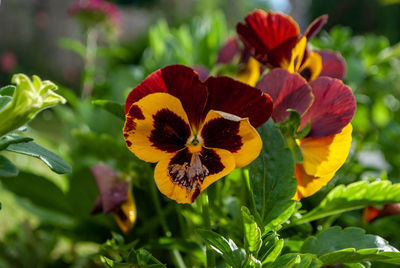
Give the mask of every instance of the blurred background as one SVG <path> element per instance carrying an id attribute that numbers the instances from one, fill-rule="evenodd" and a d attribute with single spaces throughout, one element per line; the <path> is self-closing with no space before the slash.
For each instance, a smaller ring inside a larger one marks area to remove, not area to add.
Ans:
<path id="1" fill-rule="evenodd" d="M 126 240 L 148 248 L 165 263 L 169 263 L 162 250 L 173 247 L 192 251 L 184 257 L 191 260 L 194 266 L 203 256 L 199 243 L 160 239 L 163 233 L 158 220 L 152 213 L 158 205 L 148 202 L 149 191 L 148 182 L 152 175 L 152 168 L 139 162 L 125 147 L 121 131 L 124 122 L 91 104 L 91 99 L 106 99 L 123 103 L 129 91 L 156 69 L 176 63 L 213 69 L 219 49 L 229 37 L 236 36 L 235 25 L 254 9 L 281 11 L 290 15 L 298 22 L 303 32 L 311 21 L 322 14 L 329 14 L 329 20 L 321 32 L 310 44 L 316 49 L 329 49 L 341 52 L 347 63 L 347 73 L 344 82 L 352 88 L 357 100 L 357 111 L 353 122 L 354 128 L 352 149 L 348 160 L 332 181 L 317 194 L 303 201 L 304 209 L 312 208 L 338 183 L 346 184 L 360 180 L 388 179 L 400 183 L 400 30 L 400 1 L 396 0 L 131 0 L 114 0 L 117 9 L 107 9 L 101 14 L 74 12 L 74 5 L 84 5 L 90 0 L 2 0 L 0 4 L 0 86 L 10 84 L 13 73 L 35 74 L 56 83 L 68 103 L 40 113 L 29 125 L 28 135 L 34 137 L 37 142 L 58 153 L 73 166 L 73 173 L 67 176 L 53 174 L 41 162 L 12 154 L 6 155 L 22 170 L 17 178 L 0 178 L 0 199 L 2 206 L 0 213 L 0 267 L 83 267 L 99 265 L 93 259 L 105 241 L 111 237 L 110 230 L 121 233 L 111 215 L 90 216 L 90 211 L 98 192 L 89 168 L 101 161 L 131 177 L 138 211 L 136 226 Z M 370 224 L 362 220 L 361 211 L 352 211 L 330 220 L 343 226 L 361 226 L 371 233 L 382 236 L 398 248 L 400 247 L 399 216 L 383 219 Z M 175 203 L 166 201 L 162 196 L 161 204 L 175 236 L 189 238 L 193 235 L 187 230 L 180 230 L 178 224 L 189 220 L 194 227 L 200 222 L 197 205 L 177 207 Z M 233 211 L 239 211 L 238 202 L 229 196 L 220 212 L 236 219 Z M 223 188 L 233 194 L 238 181 L 233 173 L 231 181 L 225 180 Z M 225 224 L 226 232 L 234 228 Z M 305 237 L 312 229 L 304 229 Z"/>

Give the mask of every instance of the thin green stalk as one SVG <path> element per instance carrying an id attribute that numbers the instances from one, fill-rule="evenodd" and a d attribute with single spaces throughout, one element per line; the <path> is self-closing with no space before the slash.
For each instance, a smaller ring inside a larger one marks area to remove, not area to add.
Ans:
<path id="1" fill-rule="evenodd" d="M 206 191 L 202 193 L 202 211 L 204 222 L 204 224 L 206 229 L 211 231 L 211 223 L 209 209 L 209 204 L 208 195 L 207 191 Z M 211 268 L 215 267 L 215 256 L 214 252 L 209 245 L 206 246 L 206 250 L 207 266 L 205 267 Z"/>
<path id="2" fill-rule="evenodd" d="M 172 237 L 172 234 L 166 221 L 165 216 L 161 208 L 159 197 L 154 181 L 151 180 L 150 185 L 152 198 L 155 205 L 158 217 L 166 237 Z M 186 266 L 180 253 L 177 249 L 173 249 L 172 252 L 172 256 L 175 266 L 178 267 L 186 268 Z"/>
<path id="3" fill-rule="evenodd" d="M 96 67 L 97 44 L 99 32 L 97 28 L 90 28 L 87 30 L 86 51 L 84 62 L 84 73 L 82 89 L 82 95 L 86 97 L 91 96 L 93 92 L 94 82 L 94 78 Z"/>
<path id="4" fill-rule="evenodd" d="M 256 220 L 258 225 L 261 226 L 263 226 L 262 219 L 257 209 L 254 197 L 253 189 L 252 191 L 249 175 L 249 173 L 248 169 L 241 168 L 241 174 L 242 180 L 245 186 L 246 190 L 246 201 L 249 201 L 249 208 Z"/>

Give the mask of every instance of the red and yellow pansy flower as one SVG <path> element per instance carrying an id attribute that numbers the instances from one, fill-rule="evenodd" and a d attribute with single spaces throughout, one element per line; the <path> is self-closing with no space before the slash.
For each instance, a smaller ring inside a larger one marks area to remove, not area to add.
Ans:
<path id="1" fill-rule="evenodd" d="M 310 123 L 310 130 L 306 137 L 296 140 L 302 155 L 302 162 L 296 164 L 295 176 L 298 181 L 298 188 L 294 199 L 298 199 L 312 195 L 329 182 L 345 161 L 348 155 L 352 138 L 352 127 L 350 123 L 354 115 L 356 106 L 355 99 L 351 89 L 340 80 L 327 77 L 319 77 L 309 83 L 297 73 L 290 73 L 283 69 L 274 69 L 260 80 L 257 85 L 262 91 L 269 94 L 274 101 L 272 117 L 275 122 L 282 122 L 289 116 L 287 109 L 296 110 L 301 116 L 300 130 Z"/>
<path id="2" fill-rule="evenodd" d="M 328 67 L 323 74 L 329 76 L 330 69 L 325 60 L 335 61 L 336 70 L 334 70 L 333 77 L 343 79 L 345 69 L 344 60 L 336 53 L 325 51 L 321 56 L 321 53 L 310 51 L 307 47 L 307 42 L 316 35 L 327 21 L 327 15 L 320 16 L 311 23 L 304 34 L 300 35 L 299 25 L 289 16 L 284 14 L 270 11 L 267 13 L 262 10 L 255 10 L 245 18 L 245 23 L 238 23 L 236 27 L 238 35 L 249 52 L 250 55 L 269 68 L 282 68 L 287 70 L 292 73 L 297 72 L 301 74 L 305 79 L 309 81 L 313 80 L 320 75 L 324 67 Z"/>
<path id="3" fill-rule="evenodd" d="M 253 161 L 258 155 L 263 145 L 256 129 L 269 119 L 272 112 L 272 100 L 268 95 L 255 88 L 226 77 L 209 77 L 203 83 L 199 78 L 197 73 L 190 68 L 180 65 L 171 65 L 156 71 L 148 76 L 144 81 L 131 91 L 126 101 L 125 110 L 126 118 L 123 133 L 128 148 L 139 158 L 148 162 L 158 163 L 155 169 L 154 176 L 157 186 L 163 194 L 179 203 L 189 203 L 194 202 L 198 195 L 214 182 L 229 173 L 237 167 L 242 167 Z"/>

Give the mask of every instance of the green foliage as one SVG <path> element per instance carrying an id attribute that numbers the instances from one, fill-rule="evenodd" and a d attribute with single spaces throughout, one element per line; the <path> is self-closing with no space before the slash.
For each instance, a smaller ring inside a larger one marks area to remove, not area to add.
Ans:
<path id="1" fill-rule="evenodd" d="M 266 264 L 270 264 L 274 262 L 278 257 L 280 255 L 284 245 L 284 240 L 279 238 L 275 232 L 270 232 L 272 233 L 267 234 L 263 240 L 263 244 L 260 250 L 259 256 L 260 254 L 261 258 L 260 259 L 263 265 Z"/>
<path id="2" fill-rule="evenodd" d="M 262 244 L 261 233 L 261 231 L 253 217 L 247 207 L 242 207 L 241 210 L 243 220 L 244 228 L 244 235 L 245 245 L 248 252 L 252 254 L 256 257 L 257 257 L 259 251 Z"/>
<path id="3" fill-rule="evenodd" d="M 400 264 L 400 252 L 396 249 L 389 245 L 387 241 L 378 236 L 366 234 L 364 230 L 356 227 L 349 227 L 342 230 L 340 227 L 332 227 L 318 234 L 317 236 L 308 238 L 304 243 L 301 249 L 301 253 L 309 253 L 317 255 L 324 265 L 327 265 L 339 263 L 356 263 L 368 260 L 376 261 L 395 264 Z"/>
<path id="4" fill-rule="evenodd" d="M 18 170 L 16 166 L 9 160 L 4 156 L 2 155 L 0 155 L 0 178 L 3 177 L 8 177 L 17 176 L 18 174 Z"/>
<path id="5" fill-rule="evenodd" d="M 389 181 L 385 180 L 386 181 L 377 181 L 370 183 L 363 181 L 350 184 L 346 186 L 344 185 L 340 185 L 336 187 L 321 201 L 319 205 L 295 222 L 298 224 L 304 222 L 310 221 L 351 210 L 358 209 L 368 206 L 379 205 L 400 202 L 400 184 L 393 184 Z"/>
<path id="6" fill-rule="evenodd" d="M 287 147 L 284 138 L 277 128 L 273 124 L 270 120 L 259 129 L 260 135 L 263 141 L 263 147 L 259 157 L 250 165 L 250 181 L 254 195 L 254 199 L 257 210 L 253 214 L 258 213 L 260 216 L 264 225 L 264 233 L 271 230 L 275 230 L 288 219 L 295 212 L 296 202 L 292 200 L 297 188 L 297 182 L 294 177 L 294 160 L 291 152 Z"/>
<path id="7" fill-rule="evenodd" d="M 278 268 L 282 267 L 299 268 L 317 268 L 322 266 L 322 262 L 314 255 L 310 254 L 304 254 L 291 253 L 280 256 L 272 265 L 266 266 L 267 267 Z"/>
<path id="8" fill-rule="evenodd" d="M 0 151 L 6 149 L 9 145 L 19 143 L 32 141 L 34 139 L 27 137 L 21 136 L 13 134 L 9 134 L 2 137 L 0 137 Z"/>
<path id="9" fill-rule="evenodd" d="M 27 142 L 22 142 L 9 145 L 6 149 L 8 151 L 14 152 L 31 156 L 39 159 L 43 161 L 50 169 L 59 174 L 71 173 L 72 167 L 64 161 L 61 157 L 39 145 L 31 141 Z"/>
<path id="10" fill-rule="evenodd" d="M 124 105 L 113 101 L 105 100 L 95 100 L 91 102 L 94 104 L 94 105 L 107 111 L 124 121 L 125 119 Z"/>
<path id="11" fill-rule="evenodd" d="M 197 231 L 204 241 L 211 246 L 214 251 L 221 255 L 226 262 L 231 266 L 235 268 L 245 267 L 247 260 L 246 251 L 242 248 L 238 248 L 236 244 L 232 240 L 228 240 L 224 237 L 214 232 L 206 230 L 199 230 Z"/>

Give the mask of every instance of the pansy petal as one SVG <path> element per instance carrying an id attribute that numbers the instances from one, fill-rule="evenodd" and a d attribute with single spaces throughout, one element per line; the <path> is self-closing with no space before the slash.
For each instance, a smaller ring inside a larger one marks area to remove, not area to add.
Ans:
<path id="1" fill-rule="evenodd" d="M 127 115 L 123 132 L 128 148 L 139 158 L 148 162 L 156 162 L 166 157 L 170 157 L 175 152 L 184 148 L 188 138 L 191 134 L 188 118 L 179 99 L 167 93 L 154 93 L 146 96 L 133 104 Z"/>
<path id="2" fill-rule="evenodd" d="M 198 75 L 200 80 L 203 81 L 205 81 L 208 77 L 210 75 L 210 71 L 205 67 L 201 65 L 197 65 L 193 66 L 193 68 Z"/>
<path id="3" fill-rule="evenodd" d="M 237 75 L 237 79 L 241 82 L 247 84 L 251 86 L 255 86 L 260 76 L 260 63 L 252 57 L 251 57 L 246 64 L 243 69 L 240 70 Z"/>
<path id="4" fill-rule="evenodd" d="M 295 176 L 297 180 L 298 184 L 297 191 L 293 199 L 298 200 L 302 199 L 300 198 L 311 196 L 323 187 L 328 184 L 328 182 L 332 179 L 335 174 L 336 173 L 327 174 L 326 176 L 322 177 L 317 177 L 310 175 L 305 172 L 304 167 L 300 164 L 296 164 Z"/>
<path id="5" fill-rule="evenodd" d="M 218 148 L 227 150 L 231 152 L 235 159 L 236 167 L 242 167 L 252 162 L 260 153 L 262 146 L 261 138 L 256 130 L 249 122 L 247 118 L 243 119 L 233 115 L 211 110 L 207 115 L 202 129 L 199 136 L 203 139 L 204 146 L 208 148 Z"/>
<path id="6" fill-rule="evenodd" d="M 352 136 L 352 125 L 348 124 L 340 133 L 324 138 L 317 138 L 309 137 L 298 140 L 300 149 L 303 156 L 303 166 L 306 173 L 318 177 L 325 177 L 330 174 L 336 172 L 344 163 L 348 155 L 351 144 Z"/>
<path id="7" fill-rule="evenodd" d="M 137 215 L 137 211 L 135 201 L 131 192 L 129 191 L 128 190 L 127 197 L 127 202 L 123 203 L 118 210 L 115 210 L 113 214 L 120 228 L 123 232 L 124 234 L 128 234 L 131 229 L 132 229 L 136 220 Z"/>
<path id="8" fill-rule="evenodd" d="M 306 58 L 304 62 L 302 64 L 298 72 L 308 81 L 311 81 L 315 79 L 320 75 L 322 68 L 322 63 L 321 56 L 315 52 L 311 52 Z"/>
<path id="9" fill-rule="evenodd" d="M 128 113 L 131 105 L 135 102 L 148 95 L 149 94 L 157 92 L 166 92 L 176 97 L 181 101 L 182 105 L 188 116 L 190 124 L 195 128 L 199 127 L 203 110 L 207 99 L 207 90 L 203 83 L 201 82 L 197 73 L 191 68 L 181 65 L 170 65 L 155 72 L 150 75 L 139 85 L 131 91 L 127 99 L 125 107 L 125 113 Z"/>
<path id="10" fill-rule="evenodd" d="M 237 23 L 236 29 L 240 39 L 251 52 L 254 57 L 263 63 L 267 61 L 266 55 L 270 51 L 290 38 L 299 36 L 299 28 L 296 22 L 291 17 L 281 13 L 277 13 L 269 11 L 268 13 L 262 10 L 256 10 L 245 18 L 246 23 Z"/>
<path id="11" fill-rule="evenodd" d="M 94 177 L 100 196 L 96 201 L 94 207 L 92 211 L 93 214 L 99 212 L 99 208 L 102 208 L 102 212 L 105 214 L 119 207 L 123 203 L 127 201 L 128 182 L 120 178 L 118 172 L 103 163 L 100 163 L 90 169 Z"/>
<path id="12" fill-rule="evenodd" d="M 322 15 L 314 20 L 308 27 L 304 34 L 308 41 L 309 40 L 315 36 L 327 22 L 328 20 L 328 15 L 324 14 L 326 15 Z"/>
<path id="13" fill-rule="evenodd" d="M 292 52 L 293 50 L 299 42 L 299 40 L 298 36 L 295 36 L 291 38 L 280 44 L 275 48 L 268 53 L 268 60 L 267 65 L 271 68 L 281 67 L 282 68 L 288 69 L 291 62 L 292 56 Z"/>
<path id="14" fill-rule="evenodd" d="M 261 89 L 264 92 L 269 94 L 273 100 L 273 110 L 272 117 L 275 122 L 281 122 L 285 120 L 289 114 L 286 109 L 294 109 L 302 116 L 310 106 L 313 100 L 313 96 L 311 88 L 303 78 L 297 73 L 290 73 L 284 69 L 276 68 L 266 75 L 258 82 L 256 87 Z"/>
<path id="15" fill-rule="evenodd" d="M 125 106 L 125 114 L 127 114 L 128 113 L 130 108 L 133 103 L 148 95 L 149 94 L 157 92 L 167 92 L 167 89 L 164 81 L 162 77 L 161 69 L 160 69 L 156 71 L 147 76 L 145 80 L 133 89 L 129 94 L 126 101 Z"/>
<path id="16" fill-rule="evenodd" d="M 171 158 L 161 160 L 157 165 L 155 169 L 154 176 L 157 185 L 159 189 L 163 194 L 179 203 L 193 203 L 202 191 L 206 189 L 209 185 L 231 172 L 235 167 L 235 162 L 234 158 L 230 152 L 222 149 L 212 149 L 204 148 L 195 156 L 186 148 L 173 155 Z M 192 177 L 190 169 L 196 168 L 202 172 L 202 176 Z"/>
<path id="17" fill-rule="evenodd" d="M 283 65 L 282 68 L 286 69 L 290 72 L 298 72 L 299 69 L 303 60 L 306 49 L 307 41 L 305 37 L 301 38 L 293 49 L 291 55 L 291 59 L 289 65 L 285 68 Z"/>
<path id="18" fill-rule="evenodd" d="M 240 55 L 240 50 L 239 46 L 238 41 L 235 37 L 231 37 L 226 41 L 220 49 L 218 53 L 218 57 L 216 62 L 220 64 L 227 64 L 232 63 L 232 62 L 236 56 Z"/>
<path id="19" fill-rule="evenodd" d="M 309 120 L 311 120 L 311 129 L 308 135 L 310 137 L 327 137 L 340 132 L 352 119 L 354 115 L 356 107 L 356 104 L 354 96 L 350 88 L 344 84 L 341 80 L 324 77 L 319 77 L 309 83 L 312 88 L 314 96 L 314 101 L 312 105 L 301 119 L 301 129 L 307 125 Z"/>
<path id="20" fill-rule="evenodd" d="M 317 53 L 321 56 L 322 62 L 322 69 L 320 75 L 321 76 L 326 76 L 339 79 L 342 81 L 345 76 L 346 72 L 346 66 L 345 59 L 338 52 L 323 50 L 325 51 L 318 51 Z"/>
<path id="21" fill-rule="evenodd" d="M 272 101 L 269 95 L 262 93 L 261 90 L 255 88 L 227 77 L 220 76 L 222 77 L 210 77 L 205 82 L 209 91 L 209 97 L 205 111 L 208 113 L 209 110 L 216 110 L 232 114 L 244 118 L 248 118 L 253 127 L 257 128 L 267 121 L 271 115 L 272 111 Z"/>

